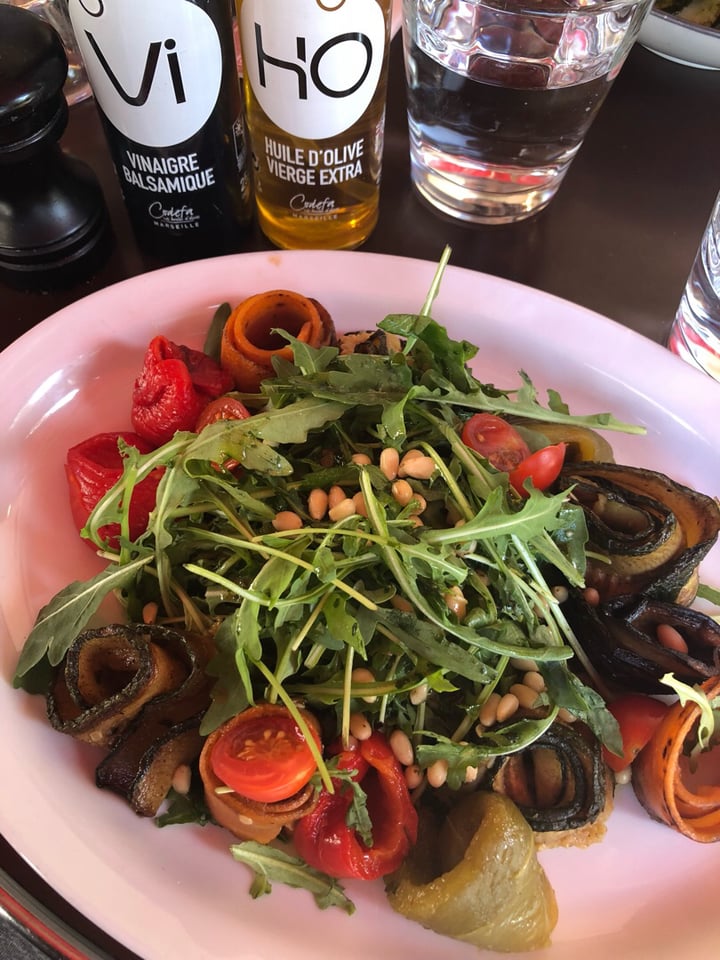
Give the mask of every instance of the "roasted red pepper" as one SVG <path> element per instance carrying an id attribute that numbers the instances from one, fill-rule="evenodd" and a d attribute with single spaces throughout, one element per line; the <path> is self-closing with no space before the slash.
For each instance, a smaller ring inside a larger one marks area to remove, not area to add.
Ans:
<path id="1" fill-rule="evenodd" d="M 71 512 L 78 531 L 84 527 L 92 510 L 101 498 L 121 476 L 123 471 L 123 459 L 118 446 L 119 437 L 128 445 L 137 448 L 141 454 L 149 453 L 153 449 L 152 445 L 135 433 L 125 431 L 98 434 L 70 448 L 67 454 L 65 468 L 69 489 Z M 155 505 L 157 486 L 162 475 L 162 469 L 157 469 L 135 486 L 130 503 L 129 516 L 129 533 L 131 539 L 135 539 L 143 533 L 147 526 L 149 514 Z M 116 548 L 120 524 L 109 524 L 99 530 L 101 538 L 111 547 Z"/>
<path id="2" fill-rule="evenodd" d="M 233 389 L 234 379 L 213 359 L 200 351 L 176 344 L 163 336 L 156 336 L 150 343 L 146 352 L 143 368 L 133 387 L 132 422 L 136 432 L 156 447 L 172 439 L 176 431 L 194 431 L 199 415 L 209 402 Z"/>
<path id="3" fill-rule="evenodd" d="M 367 807 L 372 825 L 372 846 L 367 846 L 356 831 L 345 822 L 352 800 L 352 788 L 341 780 L 334 780 L 335 794 L 322 789 L 316 808 L 298 821 L 293 836 L 298 854 L 311 866 L 337 878 L 352 878 L 372 880 L 395 871 L 400 865 L 417 839 L 418 818 L 410 797 L 402 769 L 382 734 L 376 730 L 370 738 L 339 752 L 338 767 L 343 770 L 355 770 L 354 779 L 360 783 L 367 796 Z"/>

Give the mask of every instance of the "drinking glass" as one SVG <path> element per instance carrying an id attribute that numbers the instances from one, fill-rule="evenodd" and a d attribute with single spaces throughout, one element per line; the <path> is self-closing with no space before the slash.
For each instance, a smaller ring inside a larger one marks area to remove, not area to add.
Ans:
<path id="1" fill-rule="evenodd" d="M 70 21 L 67 6 L 67 0 L 9 0 L 13 5 L 25 8 L 48 22 L 58 33 L 63 43 L 68 61 L 68 76 L 63 90 L 69 106 L 90 96 L 91 92 L 84 65 Z"/>
<path id="2" fill-rule="evenodd" d="M 668 346 L 673 352 L 716 379 L 720 380 L 720 193 L 716 200 L 697 252 L 669 335 Z"/>
<path id="3" fill-rule="evenodd" d="M 420 195 L 443 213 L 471 222 L 505 223 L 521 220 L 543 209 L 554 196 L 638 34 L 652 0 L 403 0 L 403 32 L 407 84 L 412 180 Z"/>

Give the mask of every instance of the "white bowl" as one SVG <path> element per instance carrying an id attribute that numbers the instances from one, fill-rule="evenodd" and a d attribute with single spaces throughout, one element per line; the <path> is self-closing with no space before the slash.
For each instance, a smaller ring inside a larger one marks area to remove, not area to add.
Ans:
<path id="1" fill-rule="evenodd" d="M 640 43 L 648 49 L 666 58 L 683 64 L 706 69 L 720 69 L 720 29 L 702 27 L 661 11 L 653 10 L 645 19 L 638 38 Z"/>

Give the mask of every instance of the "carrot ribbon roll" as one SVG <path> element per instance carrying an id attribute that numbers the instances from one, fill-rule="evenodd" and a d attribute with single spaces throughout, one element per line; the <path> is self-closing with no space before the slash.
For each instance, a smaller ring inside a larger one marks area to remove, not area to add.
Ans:
<path id="1" fill-rule="evenodd" d="M 315 300 L 289 290 L 274 290 L 254 295 L 237 306 L 230 315 L 224 327 L 221 343 L 221 364 L 233 376 L 237 389 L 247 393 L 257 393 L 263 380 L 274 375 L 272 361 L 275 356 L 291 361 L 293 356 L 292 348 L 277 330 L 285 330 L 297 339 L 314 347 L 324 346 L 335 341 L 334 325 L 328 311 Z"/>
<path id="2" fill-rule="evenodd" d="M 702 782 L 703 777 L 692 777 L 684 751 L 685 744 L 694 736 L 701 710 L 696 703 L 688 702 L 684 706 L 678 701 L 668 712 L 651 739 L 633 762 L 633 786 L 640 801 L 652 817 L 671 826 L 685 836 L 699 842 L 714 842 L 720 840 L 720 785 L 712 773 L 707 783 Z M 720 696 L 720 677 L 712 677 L 699 686 L 711 702 Z M 713 756 L 701 754 L 701 760 L 707 760 L 709 765 L 716 762 L 715 747 Z"/>

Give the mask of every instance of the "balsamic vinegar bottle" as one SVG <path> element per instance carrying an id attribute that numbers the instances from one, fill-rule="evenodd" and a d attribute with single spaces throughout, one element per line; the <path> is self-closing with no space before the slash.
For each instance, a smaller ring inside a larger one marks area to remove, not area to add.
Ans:
<path id="1" fill-rule="evenodd" d="M 233 252 L 239 249 L 252 216 L 244 115 L 233 38 L 230 0 L 68 0 L 69 13 L 103 123 L 109 147 L 137 241 L 142 250 L 167 264 Z"/>

